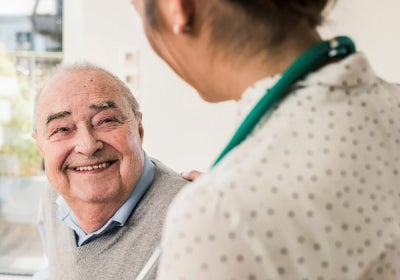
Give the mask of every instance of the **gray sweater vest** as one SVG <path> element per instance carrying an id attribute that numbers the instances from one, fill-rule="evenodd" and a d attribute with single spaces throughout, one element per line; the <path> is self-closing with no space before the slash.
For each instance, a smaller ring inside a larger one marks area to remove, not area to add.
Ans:
<path id="1" fill-rule="evenodd" d="M 46 191 L 43 203 L 44 220 L 47 237 L 47 248 L 49 263 L 49 280 L 86 280 L 135 279 L 159 243 L 161 238 L 162 227 L 167 208 L 175 195 L 186 182 L 181 176 L 169 169 L 158 161 L 152 160 L 156 166 L 156 174 L 152 185 L 146 193 L 124 226 L 112 229 L 104 235 L 81 247 L 77 247 L 74 232 L 56 217 L 57 206 L 55 202 L 57 194 L 51 187 Z M 152 279 L 156 278 L 153 272 Z"/>

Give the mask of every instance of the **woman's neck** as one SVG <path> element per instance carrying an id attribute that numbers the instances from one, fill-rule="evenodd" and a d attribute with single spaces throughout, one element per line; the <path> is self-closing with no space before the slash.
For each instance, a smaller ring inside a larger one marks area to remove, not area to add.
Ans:
<path id="1" fill-rule="evenodd" d="M 213 72 L 219 74 L 211 76 L 218 76 L 218 82 L 215 82 L 216 88 L 214 92 L 224 94 L 223 100 L 240 100 L 242 95 L 245 90 L 257 81 L 263 78 L 277 75 L 283 72 L 303 53 L 313 45 L 322 40 L 317 32 L 308 30 L 308 31 L 297 30 L 274 49 L 266 49 L 256 53 L 245 52 L 238 54 L 223 57 L 220 62 L 214 63 Z"/>

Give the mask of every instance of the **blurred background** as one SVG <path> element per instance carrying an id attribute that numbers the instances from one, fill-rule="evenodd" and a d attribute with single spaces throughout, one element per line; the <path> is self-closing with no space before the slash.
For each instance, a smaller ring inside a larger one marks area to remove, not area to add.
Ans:
<path id="1" fill-rule="evenodd" d="M 42 161 L 31 138 L 31 116 L 35 94 L 54 71 L 55 67 L 62 62 L 90 61 L 106 68 L 125 81 L 141 104 L 145 132 L 144 147 L 148 154 L 161 160 L 179 172 L 192 169 L 206 170 L 226 143 L 234 130 L 236 123 L 231 121 L 237 115 L 234 102 L 208 104 L 200 99 L 195 92 L 169 69 L 151 50 L 142 31 L 141 23 L 129 0 L 110 1 L 106 0 L 16 0 L 10 1 L 0 0 L 0 280 L 29 278 L 35 271 L 47 266 L 36 225 L 40 194 L 46 182 L 42 167 Z M 400 37 L 399 26 L 400 2 L 396 0 L 355 0 L 349 1 L 339 0 L 326 23 L 321 29 L 322 35 L 327 38 L 337 35 L 347 35 L 353 38 L 359 50 L 367 54 L 376 72 L 383 78 L 393 82 L 400 82 Z"/>
<path id="2" fill-rule="evenodd" d="M 46 182 L 42 169 L 42 161 L 31 138 L 32 105 L 36 93 L 62 60 L 62 15 L 63 5 L 62 0 L 17 0 L 17 1 L 0 1 L 0 279 L 15 279 L 19 277 L 27 278 L 34 272 L 44 267 L 46 262 L 36 224 L 38 213 L 38 204 L 41 192 Z"/>

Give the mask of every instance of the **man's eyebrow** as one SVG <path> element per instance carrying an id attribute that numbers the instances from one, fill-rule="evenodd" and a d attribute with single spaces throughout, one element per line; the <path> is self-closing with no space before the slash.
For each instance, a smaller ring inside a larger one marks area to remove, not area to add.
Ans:
<path id="1" fill-rule="evenodd" d="M 48 115 L 46 121 L 46 125 L 47 125 L 52 121 L 56 119 L 64 118 L 65 117 L 72 114 L 70 113 L 72 112 L 65 111 L 60 112 L 51 114 Z"/>
<path id="2" fill-rule="evenodd" d="M 118 109 L 118 107 L 114 101 L 108 100 L 103 102 L 92 104 L 88 107 L 91 109 L 100 110 L 104 110 L 112 108 L 114 108 Z"/>

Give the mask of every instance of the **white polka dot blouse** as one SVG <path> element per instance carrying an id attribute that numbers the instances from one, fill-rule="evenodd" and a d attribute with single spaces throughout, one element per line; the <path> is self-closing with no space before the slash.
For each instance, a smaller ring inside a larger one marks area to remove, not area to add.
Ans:
<path id="1" fill-rule="evenodd" d="M 207 280 L 211 279 L 244 280 L 276 279 L 311 280 L 393 280 L 400 278 L 400 88 L 377 78 L 363 54 L 357 53 L 346 58 L 339 62 L 327 65 L 295 85 L 290 94 L 272 112 L 267 115 L 248 138 L 224 158 L 215 168 L 184 188 L 170 206 L 164 230 L 162 245 L 163 252 L 158 271 L 158 280 Z M 244 117 L 268 88 L 272 87 L 278 76 L 259 81 L 247 90 L 239 104 L 240 118 Z"/>

